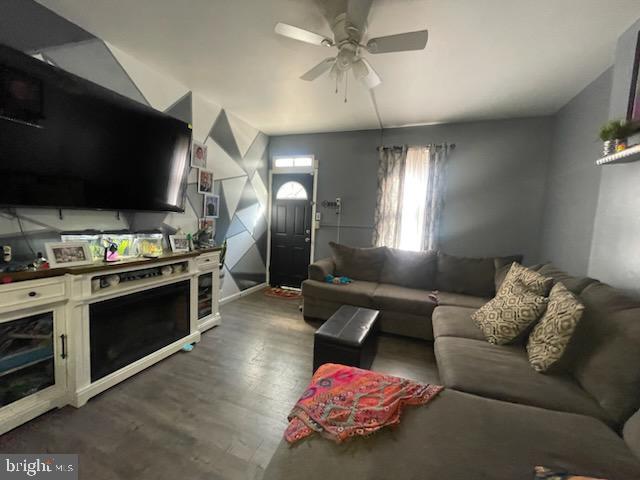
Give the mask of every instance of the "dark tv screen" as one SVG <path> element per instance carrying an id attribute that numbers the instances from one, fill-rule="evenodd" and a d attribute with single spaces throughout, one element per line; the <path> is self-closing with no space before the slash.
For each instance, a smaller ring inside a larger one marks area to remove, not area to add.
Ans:
<path id="1" fill-rule="evenodd" d="M 119 210 L 182 211 L 189 167 L 191 130 L 188 124 L 12 49 L 0 45 L 0 205 Z"/>

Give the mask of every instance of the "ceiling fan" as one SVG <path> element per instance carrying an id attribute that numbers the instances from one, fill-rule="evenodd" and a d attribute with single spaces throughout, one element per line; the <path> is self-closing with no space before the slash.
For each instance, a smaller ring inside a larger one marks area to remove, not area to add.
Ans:
<path id="1" fill-rule="evenodd" d="M 377 54 L 418 50 L 425 49 L 428 38 L 428 30 L 422 30 L 368 39 L 367 43 L 362 43 L 366 37 L 367 29 L 367 20 L 371 6 L 373 0 L 348 0 L 346 4 L 346 11 L 328 18 L 334 38 L 331 39 L 305 29 L 279 22 L 275 27 L 275 32 L 280 35 L 300 41 L 316 45 L 338 49 L 337 55 L 325 59 L 305 73 L 300 78 L 307 81 L 312 81 L 329 71 L 336 80 L 336 86 L 344 78 L 346 83 L 346 73 L 351 69 L 355 78 L 371 89 L 379 85 L 382 81 L 367 59 L 363 57 L 363 53 Z"/>

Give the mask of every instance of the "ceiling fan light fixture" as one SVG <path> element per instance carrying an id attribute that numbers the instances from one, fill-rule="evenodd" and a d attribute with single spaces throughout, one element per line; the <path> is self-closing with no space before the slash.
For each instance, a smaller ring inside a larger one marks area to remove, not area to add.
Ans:
<path id="1" fill-rule="evenodd" d="M 382 80 L 375 70 L 361 54 L 365 52 L 376 54 L 421 50 L 425 48 L 428 40 L 428 30 L 422 30 L 371 38 L 364 44 L 364 38 L 367 38 L 368 18 L 373 0 L 342 0 L 331 7 L 325 6 L 324 12 L 333 34 L 332 39 L 299 27 L 279 22 L 275 25 L 275 32 L 279 35 L 302 42 L 327 47 L 335 47 L 338 51 L 335 57 L 327 58 L 301 76 L 301 80 L 312 81 L 327 73 L 336 81 L 336 86 L 344 80 L 346 93 L 348 71 L 352 69 L 354 77 L 369 89 L 377 87 Z"/>

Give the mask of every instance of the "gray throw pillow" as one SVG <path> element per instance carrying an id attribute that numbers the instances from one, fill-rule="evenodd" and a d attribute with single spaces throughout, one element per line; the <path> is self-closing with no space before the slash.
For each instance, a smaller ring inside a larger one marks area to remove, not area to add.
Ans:
<path id="1" fill-rule="evenodd" d="M 380 274 L 385 261 L 386 256 L 385 247 L 373 247 L 367 248 L 351 247 L 333 242 L 329 242 L 335 263 L 335 275 L 340 276 L 346 276 L 354 279 L 375 282 L 379 281 Z"/>

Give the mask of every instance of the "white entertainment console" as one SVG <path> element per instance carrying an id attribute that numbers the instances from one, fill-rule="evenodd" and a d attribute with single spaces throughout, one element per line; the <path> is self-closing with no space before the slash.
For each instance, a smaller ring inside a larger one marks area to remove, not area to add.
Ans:
<path id="1" fill-rule="evenodd" d="M 219 250 L 212 249 L 199 254 L 169 255 L 147 261 L 140 259 L 115 265 L 72 268 L 57 276 L 16 282 L 0 285 L 0 434 L 9 430 L 49 410 L 69 404 L 79 408 L 92 397 L 181 349 L 184 345 L 198 342 L 202 332 L 221 323 L 218 308 L 219 284 Z M 138 339 L 118 335 L 120 329 L 145 333 Z M 104 344 L 105 339 L 98 336 L 102 331 L 115 340 L 113 346 Z M 116 276 L 122 281 L 112 287 L 107 279 Z M 121 310 L 122 316 L 109 314 Z M 132 356 L 132 361 L 120 366 Z M 149 312 L 143 310 L 148 303 Z M 92 367 L 92 354 L 96 363 Z M 135 315 L 136 310 L 144 314 Z"/>

